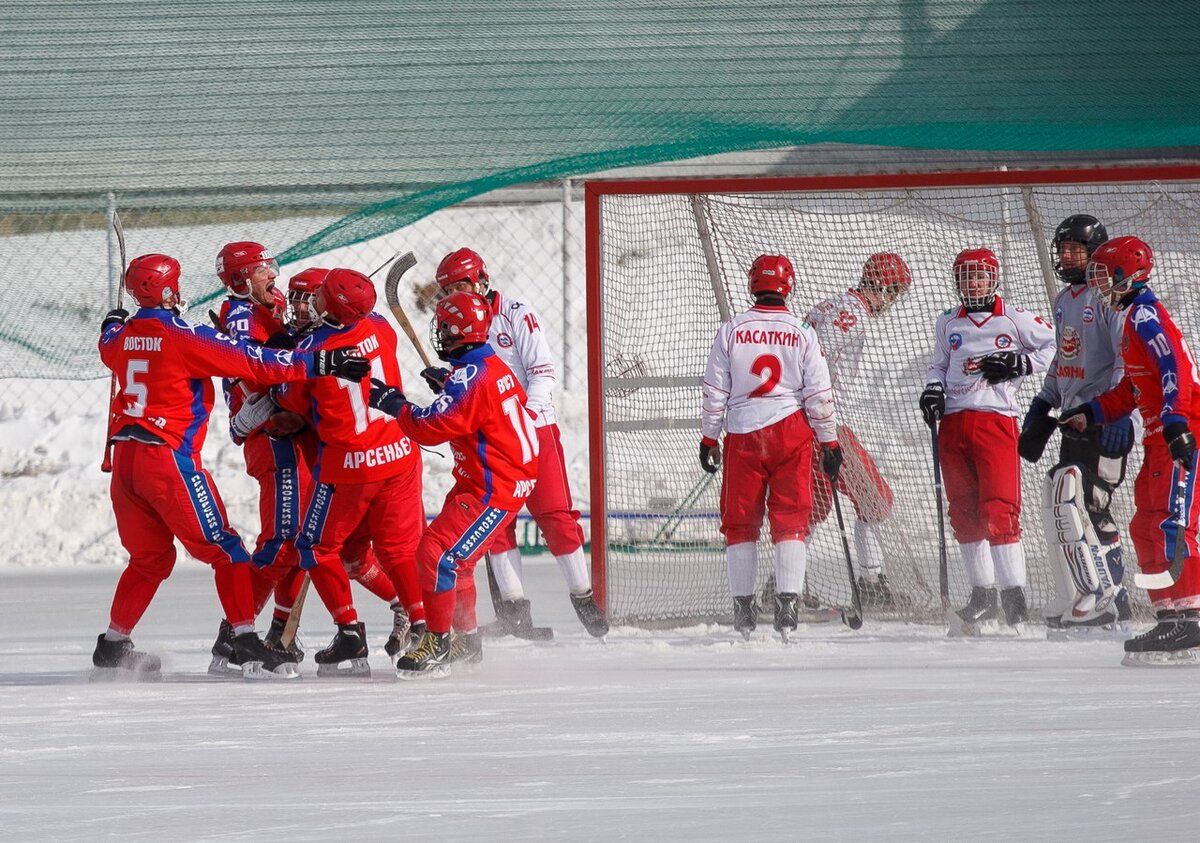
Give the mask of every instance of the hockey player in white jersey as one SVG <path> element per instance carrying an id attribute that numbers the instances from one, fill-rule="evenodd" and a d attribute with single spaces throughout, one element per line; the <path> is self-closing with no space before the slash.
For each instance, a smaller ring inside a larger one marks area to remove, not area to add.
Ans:
<path id="1" fill-rule="evenodd" d="M 539 443 L 538 476 L 526 504 L 567 582 L 572 604 L 584 628 L 595 637 L 604 637 L 610 628 L 604 613 L 596 603 L 592 591 L 590 566 L 583 550 L 584 536 L 579 523 L 580 513 L 574 509 L 552 397 L 557 381 L 556 367 L 538 316 L 530 306 L 492 289 L 482 256 L 468 248 L 461 248 L 444 256 L 437 269 L 436 280 L 443 294 L 469 290 L 485 297 L 491 306 L 493 315 L 488 341 L 494 350 L 516 375 L 527 395 L 526 408 L 534 414 Z M 522 637 L 533 637 L 530 605 L 523 592 L 521 555 L 517 547 L 515 518 L 492 545 L 490 566 L 502 599 L 497 611 L 499 624 L 507 631 Z M 433 389 L 439 390 L 449 371 L 432 367 L 421 373 Z"/>
<path id="2" fill-rule="evenodd" d="M 1043 610 L 1050 629 L 1108 627 L 1131 618 L 1128 593 L 1121 584 L 1124 570 L 1120 534 L 1110 510 L 1112 495 L 1124 478 L 1127 456 L 1134 443 L 1133 421 L 1128 416 L 1102 427 L 1093 426 L 1080 433 L 1063 426 L 1059 459 L 1050 474 L 1043 501 L 1046 538 L 1056 583 L 1056 598 Z M 1021 456 L 1036 463 L 1056 425 L 1051 409 L 1080 406 L 1121 381 L 1121 354 L 1122 314 L 1103 306 L 1086 283 L 1085 270 L 1089 257 L 1108 239 L 1106 229 L 1095 216 L 1080 214 L 1068 217 L 1057 226 L 1052 241 L 1056 273 L 1065 286 L 1056 297 L 1053 310 L 1057 349 L 1042 386 L 1026 414 L 1020 439 Z"/>
<path id="3" fill-rule="evenodd" d="M 860 367 L 871 321 L 888 310 L 912 285 L 912 275 L 906 262 L 897 254 L 885 252 L 870 255 L 864 263 L 859 285 L 816 304 L 805 319 L 816 331 L 829 368 L 839 418 L 845 420 L 844 409 L 849 406 L 849 392 Z M 852 429 L 843 422 L 838 428 L 838 438 L 845 460 L 838 482 L 838 491 L 850 497 L 856 513 L 853 535 L 860 572 L 858 585 L 862 602 L 869 606 L 891 607 L 893 600 L 883 569 L 883 553 L 876 526 L 890 517 L 893 501 L 892 491 L 867 450 L 863 447 Z M 824 521 L 833 506 L 830 482 L 814 461 L 813 480 L 813 524 Z"/>
<path id="4" fill-rule="evenodd" d="M 734 627 L 747 638 L 755 628 L 758 609 L 754 604 L 757 563 L 756 545 L 766 510 L 774 546 L 776 596 L 774 626 L 784 637 L 797 626 L 799 594 L 803 591 L 812 503 L 811 469 L 814 431 L 820 446 L 822 467 L 835 483 L 842 460 L 829 370 L 813 329 L 790 313 L 786 305 L 796 274 L 786 256 L 761 255 L 749 269 L 749 289 L 756 305 L 720 326 L 709 355 L 702 388 L 703 398 L 699 458 L 704 471 L 715 472 L 722 457 L 718 441 L 722 428 L 726 430 L 720 503 L 721 530 L 725 537 L 729 583 L 734 605 Z"/>
<path id="5" fill-rule="evenodd" d="M 962 304 L 938 317 L 935 329 L 935 348 L 920 406 L 924 419 L 932 427 L 939 423 L 939 448 L 951 523 L 972 590 L 969 603 L 958 612 L 967 632 L 975 631 L 982 622 L 999 618 L 995 587 L 998 583 L 1005 624 L 1014 627 L 1029 617 L 1025 597 L 1026 565 L 1020 538 L 1021 497 L 1016 394 L 1023 377 L 1046 370 L 1054 352 L 1054 330 L 1037 315 L 1005 303 L 999 295 L 1000 267 L 994 252 L 981 248 L 962 251 L 953 263 L 954 286 Z"/>

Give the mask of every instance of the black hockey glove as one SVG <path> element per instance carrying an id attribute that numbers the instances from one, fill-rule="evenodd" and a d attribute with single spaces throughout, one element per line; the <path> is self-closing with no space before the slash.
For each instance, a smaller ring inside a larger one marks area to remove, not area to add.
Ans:
<path id="1" fill-rule="evenodd" d="M 932 383 L 927 385 L 920 397 L 919 404 L 925 422 L 932 428 L 945 414 L 945 396 L 942 384 Z"/>
<path id="2" fill-rule="evenodd" d="M 444 390 L 446 381 L 448 380 L 451 374 L 450 370 L 442 367 L 431 366 L 422 370 L 421 375 L 431 390 L 435 393 L 440 393 Z"/>
<path id="3" fill-rule="evenodd" d="M 331 349 L 323 349 L 315 352 L 314 357 L 317 376 L 323 376 L 330 375 L 354 381 L 360 381 L 368 375 L 370 368 L 367 358 L 356 356 L 354 347 L 343 347 Z"/>
<path id="4" fill-rule="evenodd" d="M 1050 416 L 1051 404 L 1040 397 L 1034 397 L 1024 419 L 1018 442 L 1018 452 L 1021 458 L 1031 463 L 1035 463 L 1040 459 L 1049 440 L 1057 427 L 1057 420 Z"/>
<path id="5" fill-rule="evenodd" d="M 699 445 L 699 458 L 702 469 L 709 473 L 713 473 L 717 472 L 720 466 L 721 453 L 719 444 L 715 441 L 707 438 L 702 438 Z"/>
<path id="6" fill-rule="evenodd" d="M 1185 422 L 1173 422 L 1164 426 L 1163 437 L 1167 444 L 1172 459 L 1183 468 L 1190 469 L 1196 449 L 1196 440 Z"/>
<path id="7" fill-rule="evenodd" d="M 1061 413 L 1058 422 L 1060 426 L 1066 427 L 1077 432 L 1081 432 L 1095 423 L 1091 405 L 1086 403 L 1065 410 Z"/>
<path id="8" fill-rule="evenodd" d="M 129 316 L 128 311 L 118 307 L 108 312 L 102 322 L 102 332 L 106 330 L 110 325 L 117 324 L 123 325 L 127 320 Z"/>
<path id="9" fill-rule="evenodd" d="M 264 344 L 264 347 L 271 349 L 279 349 L 292 350 L 297 347 L 297 339 L 286 330 L 281 330 L 270 336 Z"/>
<path id="10" fill-rule="evenodd" d="M 1019 377 L 1029 375 L 1032 371 L 1032 362 L 1029 356 L 1015 351 L 999 351 L 989 355 L 980 362 L 980 367 L 982 375 L 989 384 L 994 385 Z"/>
<path id="11" fill-rule="evenodd" d="M 837 442 L 821 444 L 821 469 L 829 478 L 831 483 L 836 483 L 844 458 L 842 450 Z"/>
<path id="12" fill-rule="evenodd" d="M 1127 417 L 1106 425 L 1101 429 L 1099 441 L 1101 456 L 1114 459 L 1126 456 L 1131 451 L 1133 444 L 1133 423 L 1131 418 Z"/>
<path id="13" fill-rule="evenodd" d="M 404 394 L 399 388 L 390 386 L 382 381 L 372 378 L 368 403 L 370 407 L 388 414 L 394 417 L 398 415 L 407 400 Z"/>

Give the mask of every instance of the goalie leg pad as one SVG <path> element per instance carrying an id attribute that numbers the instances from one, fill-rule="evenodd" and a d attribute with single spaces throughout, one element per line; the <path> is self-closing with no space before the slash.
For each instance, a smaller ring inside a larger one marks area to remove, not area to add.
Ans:
<path id="1" fill-rule="evenodd" d="M 1075 592 L 1069 616 L 1064 622 L 1093 622 L 1098 618 L 1113 611 L 1111 606 L 1117 592 L 1104 550 L 1100 543 L 1084 502 L 1084 488 L 1082 472 L 1074 464 L 1057 469 L 1051 476 L 1044 497 L 1043 516 L 1048 549 L 1056 570 L 1056 581 L 1060 583 L 1068 576 Z"/>

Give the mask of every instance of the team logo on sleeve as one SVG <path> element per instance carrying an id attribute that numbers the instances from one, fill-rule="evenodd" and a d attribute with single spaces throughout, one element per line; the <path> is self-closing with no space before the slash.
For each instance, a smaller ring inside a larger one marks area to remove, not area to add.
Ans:
<path id="1" fill-rule="evenodd" d="M 1082 322 L 1085 324 L 1092 324 L 1095 319 L 1095 310 L 1090 304 L 1084 307 L 1082 314 Z"/>
<path id="2" fill-rule="evenodd" d="M 497 336 L 496 341 L 497 345 L 503 348 L 511 348 L 515 344 L 512 338 L 509 334 L 501 332 Z"/>
<path id="3" fill-rule="evenodd" d="M 1140 305 L 1134 311 L 1131 317 L 1132 323 L 1135 328 L 1146 323 L 1158 321 L 1158 314 L 1155 308 L 1148 305 Z"/>
<path id="4" fill-rule="evenodd" d="M 955 332 L 949 335 L 948 339 L 949 345 L 952 351 L 957 351 L 962 345 L 962 334 Z"/>
<path id="5" fill-rule="evenodd" d="M 1079 355 L 1082 345 L 1081 337 L 1073 326 L 1068 326 L 1063 329 L 1059 348 L 1061 357 L 1065 359 L 1073 359 Z"/>
<path id="6" fill-rule="evenodd" d="M 477 366 L 473 364 L 469 364 L 454 370 L 449 378 L 449 382 L 464 387 L 475 377 L 479 370 Z"/>
<path id="7" fill-rule="evenodd" d="M 1176 373 L 1168 371 L 1162 375 L 1162 390 L 1165 398 L 1170 394 L 1176 393 L 1178 389 L 1178 381 Z M 1163 413 L 1172 411 L 1165 406 Z"/>
<path id="8" fill-rule="evenodd" d="M 995 338 L 994 343 L 998 349 L 1006 349 L 1012 346 L 1013 340 L 1008 334 L 1000 334 Z"/>
<path id="9" fill-rule="evenodd" d="M 256 344 L 252 344 L 247 347 L 248 356 L 253 359 L 260 362 L 263 360 L 264 352 L 263 347 Z"/>

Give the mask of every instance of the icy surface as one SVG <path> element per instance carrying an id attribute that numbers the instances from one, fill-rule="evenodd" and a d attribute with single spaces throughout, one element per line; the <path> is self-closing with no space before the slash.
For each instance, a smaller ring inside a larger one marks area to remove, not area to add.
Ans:
<path id="1" fill-rule="evenodd" d="M 357 594 L 374 648 L 371 682 L 316 680 L 310 655 L 333 631 L 320 604 L 310 604 L 301 633 L 309 652 L 298 684 L 208 680 L 204 673 L 219 614 L 209 571 L 182 559 L 134 635 L 139 647 L 163 655 L 166 675 L 159 684 L 88 684 L 90 651 L 105 622 L 118 567 L 0 568 L 0 837 L 7 839 L 240 840 L 286 839 L 497 840 L 964 839 L 1196 839 L 1200 684 L 1197 671 L 1123 669 L 1115 642 L 1060 643 L 1030 640 L 947 641 L 935 626 L 869 625 L 857 634 L 833 622 L 804 627 L 786 648 L 764 628 L 747 644 L 717 626 L 653 632 L 617 627 L 605 645 L 588 638 L 575 620 L 554 563 L 530 559 L 527 569 L 535 620 L 557 628 L 554 643 L 488 642 L 480 671 L 429 684 L 391 680 L 382 648 L 391 613 L 370 595 Z"/>

